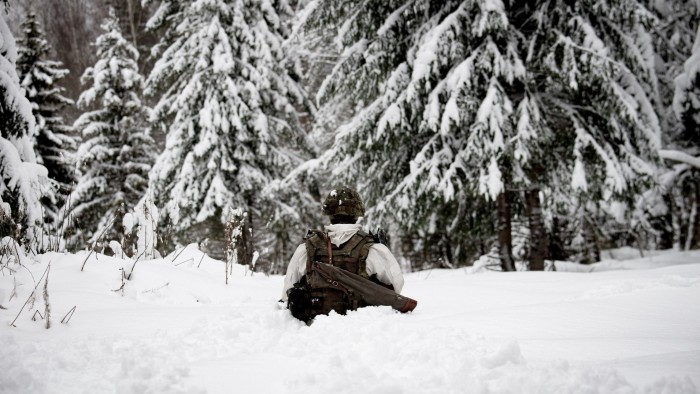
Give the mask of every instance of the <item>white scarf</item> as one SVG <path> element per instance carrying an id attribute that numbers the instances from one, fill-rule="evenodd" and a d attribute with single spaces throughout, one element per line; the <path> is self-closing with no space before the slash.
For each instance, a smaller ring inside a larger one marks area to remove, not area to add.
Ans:
<path id="1" fill-rule="evenodd" d="M 361 229 L 361 224 L 331 224 L 324 227 L 328 232 L 329 237 L 332 243 L 339 246 L 346 242 L 356 233 Z"/>

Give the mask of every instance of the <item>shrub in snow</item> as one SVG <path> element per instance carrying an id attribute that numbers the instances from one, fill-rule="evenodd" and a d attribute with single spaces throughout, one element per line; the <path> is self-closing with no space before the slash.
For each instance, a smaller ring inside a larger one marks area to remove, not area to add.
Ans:
<path id="1" fill-rule="evenodd" d="M 143 260 L 159 258 L 160 254 L 156 248 L 158 247 L 158 236 L 157 232 L 159 221 L 159 211 L 150 197 L 146 196 L 137 204 L 133 211 L 124 215 L 122 222 L 124 233 L 123 245 L 126 250 L 127 255 L 136 258 Z"/>
<path id="2" fill-rule="evenodd" d="M 9 273 L 13 273 L 20 269 L 21 266 L 31 263 L 31 261 L 22 248 L 12 236 L 4 236 L 0 241 L 0 269 L 4 273 L 8 273 L 7 269 Z"/>

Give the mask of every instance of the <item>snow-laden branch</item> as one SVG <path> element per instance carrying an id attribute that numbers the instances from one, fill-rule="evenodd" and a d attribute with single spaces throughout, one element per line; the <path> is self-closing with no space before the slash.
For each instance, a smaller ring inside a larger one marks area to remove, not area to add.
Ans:
<path id="1" fill-rule="evenodd" d="M 660 150 L 659 155 L 661 158 L 687 164 L 699 169 L 700 169 L 700 157 L 695 157 L 683 152 L 675 150 Z"/>

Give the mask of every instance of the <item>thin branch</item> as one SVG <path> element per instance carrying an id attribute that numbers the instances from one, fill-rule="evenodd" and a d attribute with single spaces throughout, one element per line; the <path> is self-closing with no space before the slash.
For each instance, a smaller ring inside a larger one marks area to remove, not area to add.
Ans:
<path id="1" fill-rule="evenodd" d="M 169 282 L 166 283 L 160 287 L 148 290 L 143 292 L 144 293 L 154 292 L 168 286 L 169 284 Z"/>
<path id="2" fill-rule="evenodd" d="M 146 245 L 146 246 L 139 256 L 137 256 L 136 260 L 135 260 L 131 270 L 128 276 L 127 275 L 127 280 L 130 280 L 131 276 L 132 275 L 135 268 L 136 264 L 139 260 L 145 253 L 148 249 L 148 245 Z"/>
<path id="3" fill-rule="evenodd" d="M 120 269 L 121 273 L 121 284 L 120 288 L 111 291 L 115 292 L 122 291 L 122 296 L 125 284 L 125 273 L 123 268 Z"/>
<path id="4" fill-rule="evenodd" d="M 171 262 L 174 262 L 180 254 L 184 252 L 184 250 L 188 247 L 184 247 L 179 251 L 181 252 L 178 252 Z"/>
<path id="5" fill-rule="evenodd" d="M 68 323 L 72 317 L 77 307 L 78 306 L 74 306 L 64 317 L 61 321 L 62 324 L 68 324 Z"/>
<path id="6" fill-rule="evenodd" d="M 94 248 L 98 240 L 102 238 L 106 232 L 112 225 L 115 219 L 116 219 L 116 214 L 111 220 L 109 224 L 105 227 L 101 234 L 97 237 L 95 243 L 94 241 L 91 249 L 88 255 L 84 261 L 81 268 L 81 272 L 82 272 L 88 259 L 94 251 Z"/>
<path id="7" fill-rule="evenodd" d="M 663 149 L 659 151 L 659 156 L 664 159 L 678 162 L 682 163 L 687 164 L 696 168 L 696 169 L 700 169 L 700 157 L 695 157 L 691 155 L 681 151 L 675 150 L 669 150 Z"/>
<path id="8" fill-rule="evenodd" d="M 182 262 L 175 264 L 174 265 L 174 266 L 178 266 L 188 262 L 190 262 L 194 260 L 193 258 L 188 258 L 190 259 L 187 259 Z"/>

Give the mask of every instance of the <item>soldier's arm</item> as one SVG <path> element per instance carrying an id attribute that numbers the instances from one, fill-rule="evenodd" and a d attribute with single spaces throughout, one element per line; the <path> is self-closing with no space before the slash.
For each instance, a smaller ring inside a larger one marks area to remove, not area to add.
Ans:
<path id="1" fill-rule="evenodd" d="M 369 250 L 367 257 L 366 268 L 368 275 L 376 274 L 377 278 L 382 282 L 393 286 L 396 293 L 400 293 L 404 284 L 404 279 L 399 264 L 389 249 L 385 245 L 379 244 L 373 244 Z"/>
<path id="2" fill-rule="evenodd" d="M 287 290 L 293 287 L 295 283 L 301 280 L 306 270 L 306 249 L 305 244 L 301 244 L 296 250 L 293 255 L 288 266 L 284 282 L 284 286 L 282 300 L 286 302 L 287 300 Z"/>

